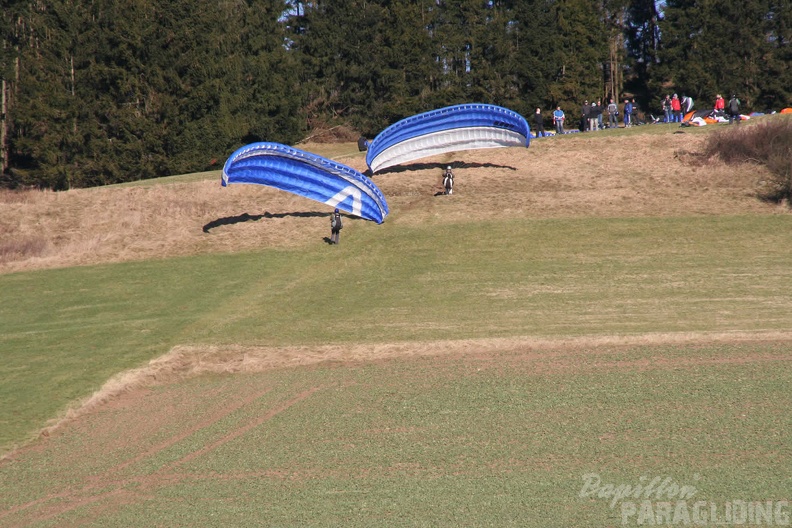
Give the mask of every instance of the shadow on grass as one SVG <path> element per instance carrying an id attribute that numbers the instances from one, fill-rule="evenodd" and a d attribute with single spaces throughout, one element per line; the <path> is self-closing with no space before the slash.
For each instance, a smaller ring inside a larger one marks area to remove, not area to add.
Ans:
<path id="1" fill-rule="evenodd" d="M 447 163 L 419 163 L 396 166 L 386 168 L 376 173 L 375 176 L 410 171 L 414 171 L 436 169 L 442 170 L 449 166 L 453 169 L 497 168 L 508 169 L 514 171 L 518 169 L 512 166 L 489 163 L 475 163 L 461 162 L 460 161 Z M 365 174 L 370 177 L 372 176 L 370 169 Z"/>
<path id="2" fill-rule="evenodd" d="M 239 215 L 219 218 L 208 223 L 203 226 L 203 233 L 209 233 L 213 229 L 218 227 L 237 224 L 238 223 L 261 220 L 263 218 L 274 218 L 297 217 L 301 218 L 324 217 L 332 216 L 332 212 L 300 212 L 278 213 L 272 213 L 266 212 L 259 215 L 252 215 L 245 213 Z"/>

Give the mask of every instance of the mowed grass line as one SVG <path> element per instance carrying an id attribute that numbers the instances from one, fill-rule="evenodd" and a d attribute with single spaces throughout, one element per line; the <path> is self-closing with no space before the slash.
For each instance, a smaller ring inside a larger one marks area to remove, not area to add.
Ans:
<path id="1" fill-rule="evenodd" d="M 638 335 L 650 332 L 710 332 L 788 330 L 792 319 L 792 300 L 783 286 L 792 283 L 792 254 L 786 241 L 792 219 L 782 215 L 661 219 L 603 219 L 490 222 L 405 228 L 396 222 L 346 229 L 340 247 L 322 245 L 303 251 L 266 251 L 259 254 L 221 255 L 0 275 L 0 286 L 7 301 L 0 308 L 0 345 L 4 360 L 0 366 L 0 443 L 6 449 L 24 439 L 74 400 L 89 395 L 113 374 L 140 365 L 179 344 L 303 345 L 415 341 L 520 336 L 563 337 L 586 335 Z"/>
<path id="2" fill-rule="evenodd" d="M 340 366 L 327 365 L 232 376 L 209 376 L 155 389 L 141 402 L 85 416 L 78 427 L 53 437 L 39 449 L 12 464 L 0 465 L 0 513 L 0 525 L 18 525 L 41 519 L 54 525 L 119 526 L 409 526 L 424 525 L 455 526 L 596 527 L 621 525 L 620 510 L 606 498 L 580 497 L 584 474 L 597 473 L 604 483 L 635 485 L 644 477 L 670 477 L 676 484 L 696 487 L 695 499 L 721 504 L 737 501 L 787 500 L 792 462 L 787 435 L 792 422 L 788 344 L 783 343 L 727 345 L 569 348 L 550 355 L 510 352 L 399 360 Z M 210 414 L 230 395 L 251 393 L 253 387 L 270 392 L 160 451 L 138 456 L 195 421 L 196 405 Z M 256 427 L 244 428 L 308 389 L 315 392 Z M 134 441 L 150 421 L 163 424 L 149 444 Z M 135 463 L 117 469 L 127 459 Z"/>

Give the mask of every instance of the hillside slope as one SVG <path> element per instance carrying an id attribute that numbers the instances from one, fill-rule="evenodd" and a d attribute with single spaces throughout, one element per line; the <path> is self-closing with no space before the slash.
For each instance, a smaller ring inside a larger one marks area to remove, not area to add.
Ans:
<path id="1" fill-rule="evenodd" d="M 753 166 L 732 167 L 716 162 L 707 164 L 691 163 L 689 153 L 699 150 L 707 131 L 650 126 L 633 129 L 534 140 L 528 149 L 500 149 L 464 152 L 430 158 L 381 172 L 372 178 L 386 196 L 392 213 L 386 222 L 409 225 L 467 222 L 488 218 L 633 217 L 738 214 L 769 214 L 788 211 L 757 201 L 755 190 L 765 171 Z M 244 251 L 272 247 L 292 247 L 321 243 L 327 231 L 329 207 L 278 190 L 253 186 L 220 187 L 219 171 L 196 176 L 192 181 L 169 183 L 170 179 L 156 180 L 138 185 L 74 190 L 60 193 L 44 192 L 0 193 L 4 214 L 0 220 L 0 272 L 137 260 L 203 253 Z M 451 199 L 435 196 L 444 166 L 453 165 L 456 176 L 456 193 Z M 366 168 L 364 158 L 351 144 L 348 149 L 334 145 L 331 149 L 350 153 L 335 158 L 363 172 Z M 377 229 L 376 225 L 363 222 L 348 222 L 348 229 Z M 309 143 L 300 148 L 322 154 L 329 146 Z"/>

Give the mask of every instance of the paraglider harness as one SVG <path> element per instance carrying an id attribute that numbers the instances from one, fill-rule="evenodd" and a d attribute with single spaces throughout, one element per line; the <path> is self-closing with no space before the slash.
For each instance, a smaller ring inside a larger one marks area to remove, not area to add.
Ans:
<path id="1" fill-rule="evenodd" d="M 443 179 L 444 194 L 451 195 L 453 191 L 453 181 L 454 177 L 452 171 L 449 169 L 444 172 Z"/>
<path id="2" fill-rule="evenodd" d="M 332 217 L 331 218 L 331 230 L 335 232 L 339 231 L 343 228 L 343 224 L 341 218 L 340 213 L 334 213 Z"/>

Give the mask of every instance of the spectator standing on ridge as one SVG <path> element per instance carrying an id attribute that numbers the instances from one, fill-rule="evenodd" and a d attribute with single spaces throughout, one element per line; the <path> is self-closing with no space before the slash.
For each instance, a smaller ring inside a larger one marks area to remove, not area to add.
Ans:
<path id="1" fill-rule="evenodd" d="M 735 120 L 738 125 L 741 119 L 740 114 L 740 102 L 735 93 L 730 100 L 728 106 L 729 120 L 729 124 L 732 124 Z"/>
<path id="2" fill-rule="evenodd" d="M 666 95 L 662 103 L 662 108 L 664 115 L 664 123 L 671 123 L 672 113 L 671 99 L 669 95 Z"/>
<path id="3" fill-rule="evenodd" d="M 672 122 L 681 122 L 681 103 L 679 99 L 677 94 L 675 93 L 671 99 L 672 117 Z"/>
<path id="4" fill-rule="evenodd" d="M 565 114 L 558 105 L 556 109 L 553 113 L 553 121 L 555 126 L 555 130 L 557 134 L 564 134 L 564 126 Z"/>
<path id="5" fill-rule="evenodd" d="M 340 231 L 343 227 L 341 216 L 338 208 L 336 208 L 331 218 L 331 231 L 330 244 L 338 244 L 340 236 Z"/>
<path id="6" fill-rule="evenodd" d="M 589 130 L 589 124 L 590 111 L 591 109 L 587 100 L 585 100 L 581 110 L 582 119 L 581 126 L 581 132 L 585 132 L 585 131 Z"/>
<path id="7" fill-rule="evenodd" d="M 600 130 L 604 129 L 603 122 L 603 114 L 605 110 L 605 108 L 603 105 L 601 100 L 597 100 L 597 129 Z"/>
<path id="8" fill-rule="evenodd" d="M 543 117 L 541 113 L 541 109 L 537 107 L 534 116 L 534 121 L 536 129 L 536 138 L 540 137 L 540 132 L 542 137 L 546 137 L 544 126 L 544 122 Z"/>
<path id="9" fill-rule="evenodd" d="M 589 131 L 598 131 L 598 119 L 601 114 L 601 110 L 595 102 L 592 102 L 589 112 Z"/>
<path id="10" fill-rule="evenodd" d="M 681 100 L 681 104 L 683 115 L 688 113 L 693 109 L 694 103 L 692 98 L 688 96 L 683 94 Z"/>
<path id="11" fill-rule="evenodd" d="M 631 118 L 633 110 L 633 106 L 628 99 L 625 99 L 624 104 L 624 117 L 623 117 L 625 128 L 630 127 L 631 125 Z"/>
<path id="12" fill-rule="evenodd" d="M 714 111 L 717 115 L 718 112 L 724 112 L 725 110 L 725 101 L 721 95 L 722 94 L 717 94 L 716 97 L 714 105 Z"/>
<path id="13" fill-rule="evenodd" d="M 618 128 L 618 106 L 613 99 L 610 99 L 610 102 L 607 108 L 609 117 L 609 128 Z"/>

